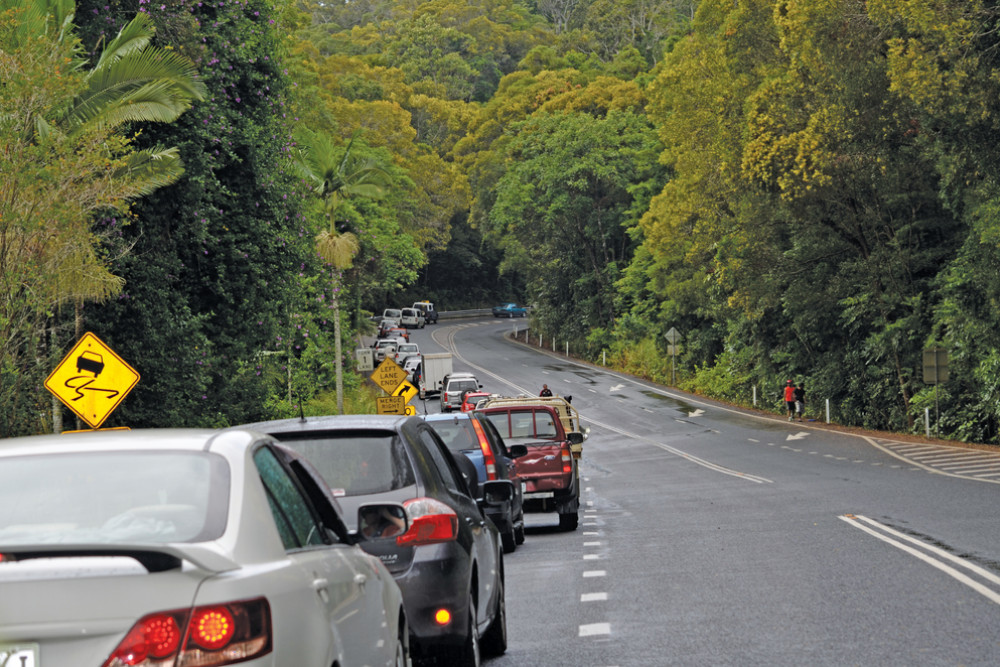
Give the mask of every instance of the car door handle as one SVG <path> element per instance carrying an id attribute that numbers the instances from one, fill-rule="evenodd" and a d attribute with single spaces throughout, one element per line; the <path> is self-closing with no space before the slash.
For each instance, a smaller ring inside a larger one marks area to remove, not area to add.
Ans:
<path id="1" fill-rule="evenodd" d="M 328 587 L 329 583 L 328 579 L 324 578 L 315 578 L 312 583 L 313 588 L 318 591 L 326 589 Z"/>
<path id="2" fill-rule="evenodd" d="M 357 573 L 354 577 L 354 581 L 358 586 L 363 588 L 366 583 L 368 578 L 365 574 L 361 573 Z"/>

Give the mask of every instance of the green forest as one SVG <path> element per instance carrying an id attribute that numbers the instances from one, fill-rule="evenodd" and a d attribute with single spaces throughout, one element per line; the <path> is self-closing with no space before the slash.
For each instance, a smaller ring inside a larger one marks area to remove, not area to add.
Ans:
<path id="1" fill-rule="evenodd" d="M 804 382 L 813 405 L 828 400 L 836 423 L 921 434 L 928 408 L 942 437 L 1000 445 L 1000 149 L 1000 3 L 983 0 L 516 0 L 0 0 L 0 437 L 74 429 L 74 417 L 42 385 L 83 332 L 94 332 L 143 376 L 103 427 L 219 426 L 337 409 L 335 328 L 343 337 L 343 400 L 348 411 L 372 410 L 362 377 L 352 371 L 354 341 L 380 309 L 430 298 L 445 312 L 514 299 L 532 305 L 531 331 L 585 359 L 668 383 L 675 362 L 677 387 L 710 397 L 776 411 L 786 379 Z M 939 385 L 924 382 L 923 353 L 934 348 L 947 351 L 950 377 Z M 664 335 L 673 327 L 682 335 L 673 358 Z"/>

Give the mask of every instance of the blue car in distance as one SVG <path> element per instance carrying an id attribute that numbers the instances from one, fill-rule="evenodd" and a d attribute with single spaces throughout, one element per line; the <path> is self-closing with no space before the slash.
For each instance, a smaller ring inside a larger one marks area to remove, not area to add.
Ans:
<path id="1" fill-rule="evenodd" d="M 494 317 L 505 317 L 509 318 L 518 317 L 525 317 L 527 312 L 526 308 L 515 303 L 506 303 L 492 307 L 492 313 Z"/>

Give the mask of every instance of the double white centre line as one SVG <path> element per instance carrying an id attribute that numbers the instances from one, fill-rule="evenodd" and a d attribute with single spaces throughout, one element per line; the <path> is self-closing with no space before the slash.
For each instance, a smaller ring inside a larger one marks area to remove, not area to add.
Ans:
<path id="1" fill-rule="evenodd" d="M 966 585 L 996 604 L 1000 604 L 1000 594 L 996 591 L 948 564 L 950 562 L 968 570 L 975 575 L 1000 589 L 1000 577 L 978 566 L 937 547 L 928 544 L 861 515 L 848 514 L 838 517 L 851 525 L 905 552 L 916 557 Z"/>

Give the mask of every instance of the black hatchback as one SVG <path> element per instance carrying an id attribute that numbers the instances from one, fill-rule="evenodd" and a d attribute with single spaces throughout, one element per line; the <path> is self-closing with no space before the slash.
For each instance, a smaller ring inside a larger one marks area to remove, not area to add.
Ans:
<path id="1" fill-rule="evenodd" d="M 411 647 L 415 656 L 436 657 L 439 664 L 478 666 L 481 652 L 497 655 L 507 650 L 502 547 L 499 533 L 469 492 L 478 482 L 474 465 L 462 455 L 452 455 L 432 428 L 417 417 L 357 415 L 286 419 L 241 426 L 269 434 L 308 459 L 323 477 L 342 506 L 345 516 L 356 522 L 349 529 L 366 533 L 362 548 L 381 559 L 401 589 L 411 633 Z M 399 535 L 388 522 L 377 527 L 378 539 L 370 535 L 375 526 L 357 526 L 358 510 L 367 504 L 401 503 L 407 516 L 408 530 Z M 511 501 L 510 483 L 485 481 L 483 485 L 483 503 L 498 505 Z"/>

